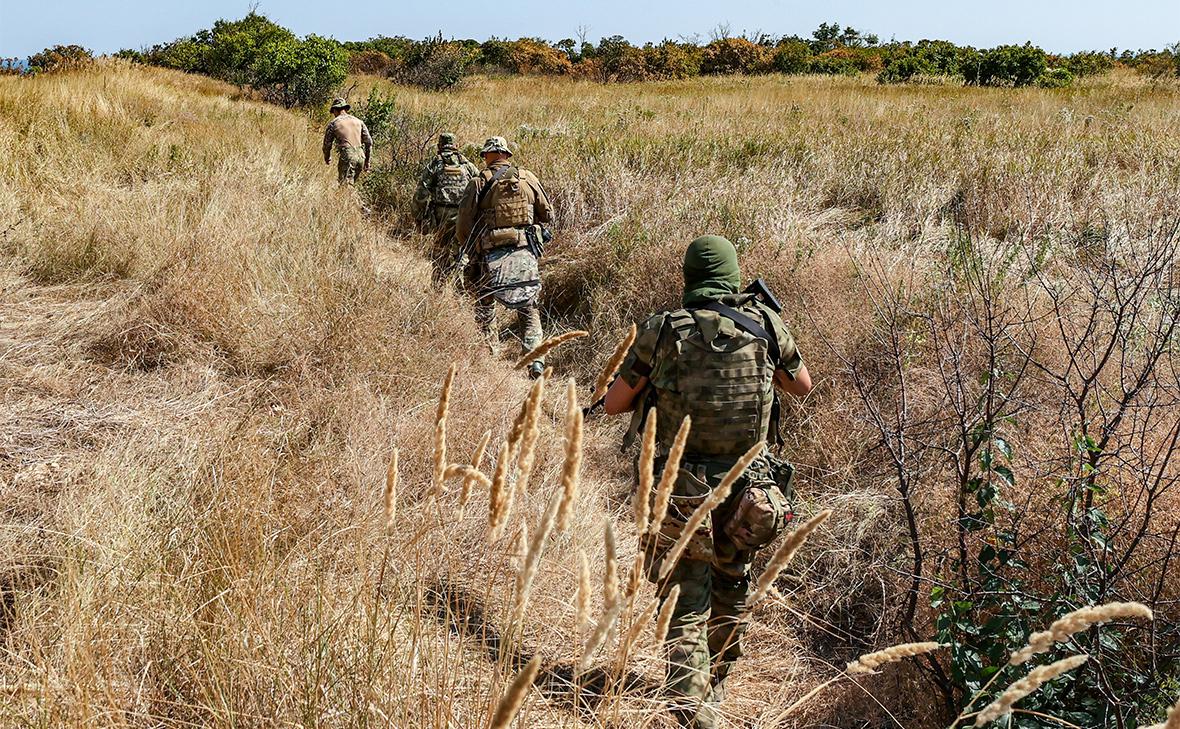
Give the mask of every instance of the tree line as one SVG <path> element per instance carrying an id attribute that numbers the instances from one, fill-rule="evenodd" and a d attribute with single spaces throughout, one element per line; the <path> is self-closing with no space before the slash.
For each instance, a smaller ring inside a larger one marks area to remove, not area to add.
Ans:
<path id="1" fill-rule="evenodd" d="M 590 42 L 584 34 L 554 42 L 539 38 L 473 40 L 447 39 L 440 34 L 420 41 L 402 36 L 380 36 L 361 41 L 342 42 L 312 34 L 302 37 L 254 11 L 238 21 L 221 20 L 189 36 L 139 50 L 125 49 L 114 55 L 131 61 L 207 75 L 253 89 L 271 101 L 288 106 L 321 104 L 350 74 L 378 74 L 399 82 L 439 90 L 456 86 L 472 73 L 566 76 L 608 83 L 676 79 L 725 74 L 783 74 L 874 75 L 879 83 L 944 83 L 1007 87 L 1036 86 L 1059 88 L 1069 86 L 1076 78 L 1106 73 L 1120 65 L 1155 78 L 1180 75 L 1180 43 L 1165 50 L 1086 51 L 1065 55 L 1052 54 L 1030 43 L 981 49 L 940 40 L 882 42 L 878 36 L 836 23 L 822 23 L 809 37 L 756 34 L 733 35 L 721 25 L 707 39 L 686 38 L 636 45 L 617 35 Z M 57 46 L 29 58 L 29 72 L 44 72 L 85 62 L 92 54 L 79 46 Z"/>

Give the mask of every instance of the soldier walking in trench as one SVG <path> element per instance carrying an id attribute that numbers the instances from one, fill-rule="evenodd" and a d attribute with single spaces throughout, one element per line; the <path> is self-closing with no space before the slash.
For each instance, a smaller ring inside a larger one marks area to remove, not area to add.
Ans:
<path id="1" fill-rule="evenodd" d="M 368 129 L 363 121 L 350 114 L 351 105 L 344 98 L 336 98 L 332 103 L 330 110 L 334 117 L 325 130 L 322 148 L 325 164 L 330 164 L 331 148 L 336 147 L 338 162 L 338 185 L 354 185 L 361 173 L 369 169 L 373 142 Z"/>
<path id="2" fill-rule="evenodd" d="M 735 246 L 723 237 L 707 236 L 693 240 L 685 255 L 683 308 L 654 315 L 645 321 L 604 401 L 608 415 L 656 407 L 658 446 L 656 468 L 661 469 L 684 415 L 691 416 L 691 428 L 667 515 L 655 539 L 642 539 L 649 579 L 658 584 L 664 600 L 674 585 L 681 586 L 666 644 L 666 686 L 673 711 L 682 727 L 712 729 L 717 726 L 727 678 L 741 652 L 741 639 L 746 627 L 746 599 L 751 590 L 750 568 L 758 549 L 771 543 L 789 522 L 792 467 L 766 451 L 745 470 L 726 502 L 713 512 L 710 527 L 694 536 L 689 547 L 664 582 L 657 579 L 663 557 L 681 533 L 686 520 L 732 466 L 751 446 L 778 436 L 776 389 L 802 397 L 811 390 L 810 375 L 770 293 L 740 293 L 740 277 Z"/>
<path id="3" fill-rule="evenodd" d="M 476 298 L 475 311 L 478 324 L 490 338 L 493 349 L 496 345 L 495 320 L 497 302 L 516 313 L 523 349 L 527 353 L 543 341 L 538 298 L 541 287 L 538 261 L 551 234 L 545 224 L 552 221 L 552 205 L 534 173 L 511 164 L 512 153 L 504 137 L 490 137 L 486 141 L 480 153 L 487 167 L 469 182 L 460 205 L 457 221 L 457 236 L 464 244 L 464 253 L 471 257 L 463 275 L 468 287 Z M 544 362 L 539 359 L 528 365 L 528 374 L 535 379 L 543 373 Z"/>
<path id="4" fill-rule="evenodd" d="M 414 199 L 414 214 L 425 230 L 434 234 L 434 238 L 431 255 L 434 266 L 436 281 L 448 277 L 453 270 L 461 270 L 467 265 L 456 233 L 456 225 L 460 205 L 470 180 L 479 174 L 479 169 L 460 153 L 453 133 L 441 133 L 438 139 L 438 154 L 425 167 L 419 177 Z"/>

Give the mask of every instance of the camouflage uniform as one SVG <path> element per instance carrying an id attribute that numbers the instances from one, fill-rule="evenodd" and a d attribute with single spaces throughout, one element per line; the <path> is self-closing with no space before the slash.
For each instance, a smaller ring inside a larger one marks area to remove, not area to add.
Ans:
<path id="1" fill-rule="evenodd" d="M 775 363 L 766 342 L 751 335 L 721 313 L 691 306 L 653 316 L 643 323 L 619 374 L 634 388 L 646 377 L 650 385 L 638 412 L 657 407 L 658 471 L 663 469 L 666 454 L 685 415 L 692 416 L 692 427 L 668 512 L 656 538 L 640 539 L 647 558 L 648 578 L 657 584 L 663 600 L 675 584 L 681 589 L 666 642 L 668 694 L 674 699 L 673 708 L 683 726 L 711 729 L 717 725 L 717 708 L 724 696 L 725 679 L 741 653 L 741 638 L 747 626 L 745 601 L 751 589 L 749 570 L 758 547 L 766 545 L 777 531 L 767 534 L 764 542 L 743 538 L 744 503 L 768 494 L 782 501 L 773 505 L 780 532 L 789 517 L 789 472 L 768 453 L 756 459 L 735 485 L 731 495 L 690 541 L 688 549 L 664 582 L 657 578 L 664 556 L 681 533 L 689 516 L 745 451 L 768 436 L 774 402 L 773 375 L 779 368 L 794 378 L 802 364 L 795 342 L 779 316 L 751 294 L 720 295 L 716 300 L 753 319 L 777 340 L 779 359 Z"/>
<path id="2" fill-rule="evenodd" d="M 454 134 L 444 133 L 439 136 L 437 156 L 425 167 L 419 177 L 414 200 L 414 214 L 427 230 L 433 231 L 435 235 L 432 253 L 436 274 L 443 276 L 455 268 L 462 269 L 465 265 L 461 248 L 463 241 L 458 240 L 455 234 L 460 202 L 470 180 L 479 174 L 479 169 L 461 154 L 455 144 Z"/>
<path id="3" fill-rule="evenodd" d="M 469 182 L 461 203 L 456 224 L 458 240 L 471 241 L 473 259 L 464 272 L 465 283 L 476 298 L 476 319 L 483 330 L 491 336 L 494 330 L 496 301 L 517 312 L 523 349 L 527 352 L 541 343 L 543 335 L 537 298 L 541 287 L 537 256 L 528 244 L 528 237 L 544 224 L 552 221 L 552 206 L 539 181 L 533 173 L 514 166 L 506 159 L 491 164 Z M 500 152 L 511 154 L 503 137 L 492 137 L 486 141 L 481 153 Z M 537 376 L 543 368 L 543 361 L 530 362 L 530 375 Z"/>
<path id="4" fill-rule="evenodd" d="M 328 125 L 325 131 L 322 149 L 325 163 L 329 163 L 332 147 L 336 145 L 338 161 L 338 185 L 353 185 L 371 159 L 372 139 L 364 122 L 347 112 L 351 107 L 344 99 L 336 98 L 330 110 L 342 109 L 346 112 L 334 118 Z"/>

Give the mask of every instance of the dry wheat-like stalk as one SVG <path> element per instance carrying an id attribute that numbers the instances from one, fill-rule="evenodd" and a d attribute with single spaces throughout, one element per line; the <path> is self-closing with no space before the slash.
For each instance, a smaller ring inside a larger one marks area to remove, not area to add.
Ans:
<path id="1" fill-rule="evenodd" d="M 510 625 L 517 630 L 523 621 L 535 575 L 547 540 L 552 532 L 560 503 L 560 497 L 556 494 L 550 501 L 541 522 L 528 545 L 523 564 L 517 574 L 515 600 Z"/>
<path id="2" fill-rule="evenodd" d="M 476 468 L 467 464 L 449 464 L 444 472 L 444 481 L 448 481 L 459 477 L 463 477 L 464 489 L 470 491 L 469 483 L 473 485 L 477 483 L 485 487 L 491 486 L 491 479 Z M 465 500 L 461 498 L 460 507 Z"/>
<path id="3" fill-rule="evenodd" d="M 514 492 L 521 494 L 527 493 L 528 484 L 534 464 L 536 444 L 539 438 L 540 426 L 540 414 L 547 377 L 543 377 L 536 380 L 528 400 L 528 409 L 521 433 L 520 449 L 517 459 L 517 467 L 518 473 Z"/>
<path id="4" fill-rule="evenodd" d="M 876 670 L 879 666 L 900 661 L 904 659 L 926 654 L 944 647 L 944 645 L 936 642 L 916 642 L 896 645 L 882 650 L 862 655 L 854 661 L 847 664 L 846 673 L 851 675 L 871 673 Z"/>
<path id="5" fill-rule="evenodd" d="M 669 452 L 657 487 L 649 525 L 649 534 L 653 536 L 657 535 L 666 516 L 669 503 L 678 475 L 689 432 L 691 428 L 691 417 L 686 415 L 679 428 Z"/>
<path id="6" fill-rule="evenodd" d="M 644 571 L 644 553 L 641 551 L 637 551 L 630 573 L 626 593 L 627 598 L 632 601 L 638 593 Z"/>
<path id="7" fill-rule="evenodd" d="M 516 676 L 499 702 L 495 711 L 489 729 L 507 729 L 518 712 L 529 689 L 533 684 L 539 671 L 541 658 L 537 654 L 529 662 Z"/>
<path id="8" fill-rule="evenodd" d="M 510 442 L 505 442 L 501 447 L 489 492 L 489 525 L 493 539 L 498 538 L 507 519 L 510 506 L 507 493 L 510 489 L 506 483 L 510 463 L 514 455 L 513 448 Z"/>
<path id="9" fill-rule="evenodd" d="M 652 598 L 639 617 L 632 622 L 627 634 L 620 648 L 620 666 L 631 653 L 643 630 L 655 617 L 660 605 L 658 598 Z"/>
<path id="10" fill-rule="evenodd" d="M 529 542 L 529 532 L 527 522 L 522 521 L 519 530 L 515 533 L 507 551 L 511 567 L 519 573 L 527 553 Z"/>
<path id="11" fill-rule="evenodd" d="M 1180 700 L 1168 711 L 1165 723 L 1153 725 L 1146 729 L 1180 729 Z"/>
<path id="12" fill-rule="evenodd" d="M 823 510 L 801 525 L 787 537 L 772 557 L 760 577 L 753 592 L 747 601 L 747 606 L 751 607 L 763 599 L 778 577 L 799 549 L 807 540 L 813 531 L 832 515 L 832 510 Z"/>
<path id="13" fill-rule="evenodd" d="M 459 502 L 459 517 L 462 518 L 473 487 L 477 482 L 481 482 L 479 477 L 483 478 L 485 488 L 489 486 L 492 481 L 482 474 L 481 468 L 485 453 L 493 432 L 489 429 L 483 435 L 472 457 L 471 468 L 463 480 Z"/>
<path id="14" fill-rule="evenodd" d="M 446 443 L 447 421 L 450 397 L 453 383 L 457 370 L 457 365 L 452 362 L 445 379 L 437 408 L 433 442 L 434 447 L 433 478 L 429 496 L 436 496 L 442 493 L 446 463 Z"/>
<path id="15" fill-rule="evenodd" d="M 661 606 L 657 617 L 654 638 L 656 645 L 661 645 L 666 638 L 670 628 L 671 622 L 680 593 L 680 585 L 676 584 L 670 589 Z"/>
<path id="16" fill-rule="evenodd" d="M 582 655 L 578 664 L 578 672 L 584 672 L 595 654 L 605 641 L 608 635 L 613 631 L 621 609 L 622 604 L 616 604 L 604 612 L 591 635 L 584 646 Z"/>
<path id="17" fill-rule="evenodd" d="M 656 414 L 653 410 L 648 412 L 642 439 L 640 455 L 638 466 L 639 484 L 634 496 L 635 517 L 638 533 L 643 534 L 648 528 L 649 519 L 654 481 L 654 465 L 656 445 Z"/>
<path id="18" fill-rule="evenodd" d="M 543 357 L 550 351 L 559 346 L 569 341 L 587 336 L 589 332 L 581 330 L 573 330 L 549 338 L 545 340 L 535 348 L 524 355 L 515 363 L 514 367 L 518 369 L 524 367 L 530 363 Z"/>
<path id="19" fill-rule="evenodd" d="M 589 607 L 590 597 L 592 593 L 591 574 L 588 559 L 584 551 L 579 551 L 579 580 L 576 599 L 576 610 L 577 616 L 576 621 L 578 636 L 583 634 L 589 621 Z"/>
<path id="20" fill-rule="evenodd" d="M 387 469 L 383 495 L 383 502 L 385 521 L 385 527 L 387 531 L 392 529 L 396 515 L 396 504 L 397 494 L 399 450 L 394 448 Z"/>
<path id="21" fill-rule="evenodd" d="M 608 610 L 617 606 L 619 585 L 618 574 L 618 565 L 616 543 L 613 527 L 608 519 L 605 526 L 604 537 L 605 563 L 603 577 L 603 590 L 604 610 Z"/>
<path id="22" fill-rule="evenodd" d="M 591 403 L 597 403 L 606 393 L 611 381 L 622 364 L 629 350 L 634 343 L 637 336 L 637 325 L 632 324 L 626 335 L 620 340 L 605 367 L 596 379 L 595 386 L 591 399 Z"/>
<path id="23" fill-rule="evenodd" d="M 765 441 L 756 444 L 740 457 L 725 475 L 719 485 L 711 491 L 701 504 L 697 507 L 687 521 L 680 536 L 669 551 L 660 568 L 659 578 L 664 580 L 678 562 L 691 539 L 709 515 L 728 498 L 734 484 L 756 458 L 765 451 Z"/>
<path id="24" fill-rule="evenodd" d="M 1035 668 L 1028 675 L 1012 684 L 992 703 L 983 709 L 976 717 L 974 724 L 979 727 L 1006 715 L 1011 712 L 1014 704 L 1018 701 L 1036 691 L 1044 684 L 1084 664 L 1089 658 L 1085 655 L 1076 655 L 1061 660 L 1049 665 Z"/>
<path id="25" fill-rule="evenodd" d="M 577 400 L 576 384 L 573 378 L 569 378 L 567 388 L 567 406 L 565 434 L 565 457 L 561 474 L 562 496 L 561 504 L 558 514 L 557 531 L 564 532 L 568 527 L 573 505 L 577 497 L 580 480 L 580 472 L 582 461 L 583 414 Z"/>
<path id="26" fill-rule="evenodd" d="M 1151 609 L 1141 603 L 1131 602 L 1115 602 L 1096 606 L 1085 607 L 1070 613 L 1057 620 L 1045 631 L 1034 633 L 1025 647 L 1011 655 L 1009 665 L 1017 665 L 1025 662 L 1036 655 L 1047 651 L 1056 643 L 1064 642 L 1074 635 L 1091 627 L 1124 618 L 1137 618 L 1150 621 L 1154 617 Z"/>

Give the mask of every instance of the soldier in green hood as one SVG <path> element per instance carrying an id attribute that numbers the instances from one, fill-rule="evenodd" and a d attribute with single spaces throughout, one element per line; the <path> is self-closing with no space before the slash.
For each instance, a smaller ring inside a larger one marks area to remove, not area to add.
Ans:
<path id="1" fill-rule="evenodd" d="M 706 235 L 690 243 L 684 259 L 684 293 L 681 308 L 653 315 L 640 326 L 638 335 L 604 401 L 609 415 L 656 407 L 657 469 L 661 471 L 683 417 L 691 416 L 691 427 L 666 518 L 654 537 L 641 537 L 649 575 L 664 600 L 674 585 L 681 587 L 667 639 L 667 689 L 680 725 L 701 729 L 716 728 L 727 677 L 741 652 L 741 638 L 747 623 L 745 601 L 751 589 L 750 568 L 758 549 L 769 544 L 785 528 L 790 516 L 792 467 L 766 451 L 747 468 L 724 504 L 713 512 L 710 527 L 694 535 L 687 550 L 664 580 L 659 579 L 661 563 L 691 514 L 739 458 L 757 443 L 777 439 L 777 391 L 805 397 L 812 383 L 793 338 L 774 307 L 754 293 L 741 293 L 736 249 L 728 239 Z"/>

